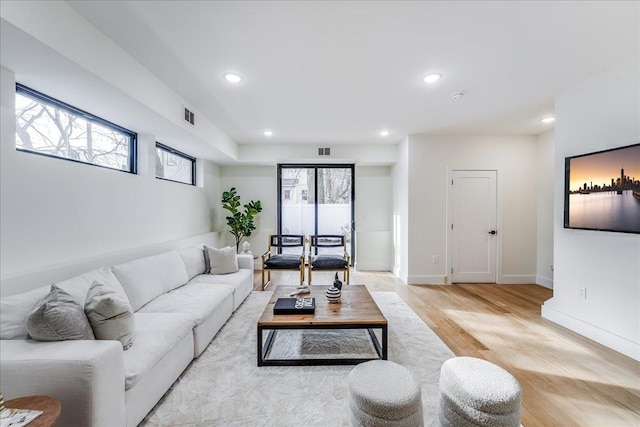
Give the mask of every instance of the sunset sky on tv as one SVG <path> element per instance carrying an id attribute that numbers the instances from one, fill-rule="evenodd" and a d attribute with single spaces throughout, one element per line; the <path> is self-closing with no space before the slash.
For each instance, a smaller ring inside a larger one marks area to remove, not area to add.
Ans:
<path id="1" fill-rule="evenodd" d="M 611 179 L 615 180 L 620 178 L 620 171 L 623 167 L 625 176 L 629 176 L 635 180 L 640 180 L 640 144 L 621 149 L 588 155 L 581 157 L 572 158 L 570 165 L 570 191 L 577 191 L 586 182 L 588 186 L 595 185 L 602 186 L 611 184 Z"/>

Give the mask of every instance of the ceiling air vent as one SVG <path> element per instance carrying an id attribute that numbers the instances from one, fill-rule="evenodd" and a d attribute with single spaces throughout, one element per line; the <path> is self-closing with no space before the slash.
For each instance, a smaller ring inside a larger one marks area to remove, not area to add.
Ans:
<path id="1" fill-rule="evenodd" d="M 321 156 L 330 156 L 330 148 L 326 147 L 327 148 L 318 148 L 318 155 Z"/>
<path id="2" fill-rule="evenodd" d="M 183 117 L 184 121 L 194 126 L 195 126 L 195 117 L 194 113 L 187 108 L 183 106 L 184 113 Z"/>

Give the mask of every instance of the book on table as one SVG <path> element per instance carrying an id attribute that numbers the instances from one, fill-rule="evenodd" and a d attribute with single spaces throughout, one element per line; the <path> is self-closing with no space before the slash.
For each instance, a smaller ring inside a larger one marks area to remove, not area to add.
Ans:
<path id="1" fill-rule="evenodd" d="M 303 297 L 301 298 L 278 298 L 275 304 L 274 309 L 274 314 L 314 314 L 315 310 L 315 297 Z"/>
<path id="2" fill-rule="evenodd" d="M 20 409 L 4 408 L 0 413 L 0 427 L 21 427 L 25 426 L 43 413 L 44 412 L 40 410 Z"/>

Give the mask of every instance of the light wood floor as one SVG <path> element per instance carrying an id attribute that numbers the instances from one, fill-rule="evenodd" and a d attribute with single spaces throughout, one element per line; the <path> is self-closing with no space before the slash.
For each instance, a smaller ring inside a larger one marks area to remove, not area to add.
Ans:
<path id="1" fill-rule="evenodd" d="M 523 388 L 523 412 L 522 423 L 525 427 L 544 426 L 597 426 L 601 427 L 640 426 L 640 363 L 540 317 L 540 308 L 543 302 L 552 297 L 552 290 L 536 285 L 489 285 L 407 286 L 390 273 L 352 272 L 351 284 L 366 284 L 371 291 L 393 291 L 399 294 L 408 304 L 457 356 L 469 356 L 482 358 L 503 367 L 517 378 Z M 296 273 L 272 273 L 273 284 L 297 284 L 299 277 Z M 314 272 L 314 284 L 332 284 L 331 275 Z M 260 273 L 255 276 L 256 290 L 260 290 Z"/>

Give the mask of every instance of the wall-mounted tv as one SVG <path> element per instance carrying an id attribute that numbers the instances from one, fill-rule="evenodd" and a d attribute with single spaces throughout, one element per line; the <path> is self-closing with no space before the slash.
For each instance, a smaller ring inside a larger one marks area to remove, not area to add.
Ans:
<path id="1" fill-rule="evenodd" d="M 568 228 L 640 234 L 640 143 L 623 147 L 565 158 L 565 184 L 564 227 Z"/>

